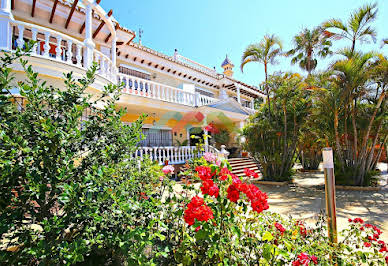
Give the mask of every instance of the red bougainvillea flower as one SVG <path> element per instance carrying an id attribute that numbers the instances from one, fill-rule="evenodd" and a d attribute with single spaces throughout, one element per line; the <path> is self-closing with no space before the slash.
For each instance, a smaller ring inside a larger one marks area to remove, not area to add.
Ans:
<path id="1" fill-rule="evenodd" d="M 215 126 L 214 124 L 210 123 L 205 127 L 205 131 L 206 129 L 207 131 L 212 133 L 217 134 L 219 133 L 219 131 Z"/>
<path id="2" fill-rule="evenodd" d="M 350 224 L 352 221 L 352 219 L 349 218 L 348 221 Z"/>
<path id="3" fill-rule="evenodd" d="M 184 219 L 187 224 L 191 226 L 195 223 L 195 219 L 199 221 L 207 221 L 214 218 L 213 213 L 210 207 L 207 206 L 204 202 L 203 198 L 201 198 L 197 196 L 195 196 L 187 206 L 187 208 L 184 213 Z"/>
<path id="4" fill-rule="evenodd" d="M 282 224 L 276 222 L 275 224 L 274 224 L 277 230 L 281 232 L 282 236 L 283 234 L 286 230 L 282 225 Z"/>
<path id="5" fill-rule="evenodd" d="M 248 168 L 246 168 L 245 167 L 244 172 L 247 177 L 252 177 L 257 178 L 259 177 L 257 173 L 254 171 Z"/>
<path id="6" fill-rule="evenodd" d="M 364 223 L 363 219 L 359 218 L 355 218 L 353 221 L 354 223 L 358 223 L 363 224 Z"/>
<path id="7" fill-rule="evenodd" d="M 225 181 L 231 173 L 226 167 L 225 167 L 221 169 L 220 174 L 220 180 Z"/>
<path id="8" fill-rule="evenodd" d="M 314 264 L 318 264 L 318 258 L 316 256 L 312 255 L 311 255 L 310 259 L 311 257 L 311 262 L 312 260 Z"/>
<path id="9" fill-rule="evenodd" d="M 239 192 L 243 192 L 248 198 L 251 202 L 251 205 L 252 209 L 258 213 L 260 213 L 264 210 L 268 209 L 269 207 L 268 203 L 267 201 L 268 197 L 266 193 L 261 192 L 259 188 L 252 184 L 247 184 L 242 182 L 239 177 L 233 174 L 232 175 L 232 185 L 229 186 L 227 190 L 228 193 L 227 198 L 233 202 L 236 202 L 239 198 Z"/>
<path id="10" fill-rule="evenodd" d="M 369 242 L 364 242 L 364 246 L 367 247 L 371 247 L 371 243 Z"/>
<path id="11" fill-rule="evenodd" d="M 214 176 L 215 172 L 212 172 L 211 167 L 205 166 L 197 166 L 195 169 L 195 170 L 198 174 L 199 177 L 202 181 L 210 179 Z"/>
<path id="12" fill-rule="evenodd" d="M 386 255 L 385 260 L 388 265 L 388 256 L 387 257 Z"/>
<path id="13" fill-rule="evenodd" d="M 298 255 L 296 260 L 292 262 L 292 265 L 295 266 L 305 266 L 309 265 L 310 262 L 313 262 L 314 264 L 318 264 L 318 260 L 316 256 L 312 255 L 313 256 L 310 256 L 306 253 L 300 253 L 302 254 Z"/>
<path id="14" fill-rule="evenodd" d="M 206 179 L 208 180 L 204 180 L 200 189 L 201 189 L 202 193 L 205 194 L 216 197 L 217 198 L 219 194 L 219 190 L 218 186 L 214 183 L 212 179 Z"/>
<path id="15" fill-rule="evenodd" d="M 229 186 L 227 190 L 227 197 L 230 201 L 235 202 L 239 199 L 240 195 L 238 190 L 237 190 L 236 186 L 232 184 L 232 185 Z"/>

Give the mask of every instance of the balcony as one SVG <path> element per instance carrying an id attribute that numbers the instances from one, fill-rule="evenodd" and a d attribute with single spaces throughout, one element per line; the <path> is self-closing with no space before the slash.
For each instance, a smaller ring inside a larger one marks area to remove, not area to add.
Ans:
<path id="1" fill-rule="evenodd" d="M 181 89 L 162 84 L 128 75 L 120 73 L 117 76 L 118 82 L 124 84 L 123 92 L 127 94 L 139 96 L 158 100 L 173 103 L 196 107 L 207 105 L 216 102 L 220 99 L 210 97 L 196 93 L 188 92 Z"/>
<path id="2" fill-rule="evenodd" d="M 40 26 L 20 21 L 11 21 L 12 31 L 12 36 L 14 40 L 12 47 L 13 52 L 18 48 L 23 48 L 26 41 L 32 40 L 37 42 L 31 52 L 31 56 L 52 60 L 77 67 L 86 70 L 85 60 L 86 48 L 85 43 L 62 33 Z M 93 49 L 93 60 L 100 65 L 98 75 L 112 82 L 116 81 L 116 68 L 111 59 L 96 49 Z"/>

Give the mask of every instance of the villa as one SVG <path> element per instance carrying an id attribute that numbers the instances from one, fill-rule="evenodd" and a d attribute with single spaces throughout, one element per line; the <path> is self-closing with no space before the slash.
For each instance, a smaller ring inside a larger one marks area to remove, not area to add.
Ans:
<path id="1" fill-rule="evenodd" d="M 37 42 L 28 61 L 36 72 L 50 84 L 57 87 L 63 86 L 62 72 L 73 72 L 76 77 L 82 77 L 95 60 L 99 65 L 99 71 L 94 84 L 87 90 L 92 94 L 98 94 L 105 85 L 111 82 L 124 84 L 123 93 L 117 105 L 128 110 L 123 119 L 123 123 L 130 123 L 137 119 L 142 112 L 148 115 L 143 128 L 146 139 L 141 142 L 136 156 L 142 157 L 146 155 L 162 163 L 167 159 L 173 164 L 179 164 L 192 157 L 196 140 L 189 137 L 193 135 L 211 134 L 206 127 L 210 124 L 219 130 L 226 130 L 230 135 L 230 143 L 224 143 L 228 148 L 236 145 L 236 134 L 250 114 L 254 112 L 254 101 L 265 96 L 257 87 L 249 85 L 233 78 L 233 64 L 227 56 L 221 65 L 224 73 L 218 73 L 214 68 L 210 68 L 181 55 L 177 49 L 172 50 L 172 55 L 166 55 L 135 42 L 135 32 L 124 27 L 114 18 L 112 10 L 106 11 L 99 5 L 100 1 L 82 0 L 1 0 L 0 19 L 1 36 L 0 43 L 0 50 L 13 51 L 18 47 L 22 48 L 27 41 L 32 40 Z M 15 65 L 16 79 L 23 77 L 23 72 L 20 65 Z M 206 150 L 214 149 L 207 140 L 205 140 Z M 18 101 L 23 101 L 23 97 L 18 97 Z"/>

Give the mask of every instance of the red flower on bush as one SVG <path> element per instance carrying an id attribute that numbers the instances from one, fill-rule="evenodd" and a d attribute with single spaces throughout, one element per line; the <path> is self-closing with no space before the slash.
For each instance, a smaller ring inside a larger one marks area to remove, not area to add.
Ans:
<path id="1" fill-rule="evenodd" d="M 208 179 L 203 181 L 201 188 L 200 188 L 203 194 L 207 194 L 211 196 L 213 196 L 217 198 L 219 194 L 219 190 L 218 186 L 214 183 L 212 179 Z"/>
<path id="2" fill-rule="evenodd" d="M 229 186 L 227 190 L 227 198 L 231 201 L 236 203 L 239 198 L 239 192 L 235 186 L 235 184 L 234 186 L 233 184 Z"/>
<path id="3" fill-rule="evenodd" d="M 195 169 L 195 170 L 198 174 L 199 178 L 203 181 L 210 179 L 214 176 L 215 172 L 212 172 L 211 167 L 207 166 L 197 166 Z"/>
<path id="4" fill-rule="evenodd" d="M 363 224 L 364 223 L 363 219 L 359 218 L 355 218 L 353 221 L 354 223 L 358 223 Z M 351 223 L 351 218 L 350 221 Z"/>
<path id="5" fill-rule="evenodd" d="M 281 224 L 276 222 L 275 225 L 276 229 L 280 231 L 282 235 L 283 235 L 283 234 L 286 230 Z"/>
<path id="6" fill-rule="evenodd" d="M 371 243 L 369 242 L 364 242 L 364 246 L 366 247 L 370 247 L 371 245 Z"/>
<path id="7" fill-rule="evenodd" d="M 259 177 L 257 173 L 255 171 L 248 169 L 250 168 L 246 168 L 245 167 L 244 172 L 247 177 L 252 177 L 257 178 Z"/>
<path id="8" fill-rule="evenodd" d="M 228 177 L 228 175 L 232 175 L 232 173 L 225 167 L 221 169 L 220 174 L 220 180 L 225 181 Z"/>
<path id="9" fill-rule="evenodd" d="M 210 207 L 207 206 L 202 198 L 195 196 L 187 206 L 187 208 L 184 213 L 184 219 L 187 224 L 191 226 L 195 223 L 195 219 L 199 221 L 208 221 L 209 219 L 213 219 L 213 213 Z"/>
<path id="10" fill-rule="evenodd" d="M 213 125 L 215 124 L 210 123 L 205 127 L 205 131 L 206 129 L 207 131 L 215 134 L 219 133 L 219 130 Z"/>
<path id="11" fill-rule="evenodd" d="M 310 262 L 313 262 L 314 264 L 318 264 L 318 260 L 316 256 L 313 255 L 311 256 L 306 253 L 300 253 L 302 254 L 298 255 L 296 260 L 292 262 L 292 265 L 295 266 L 305 266 L 309 265 Z"/>

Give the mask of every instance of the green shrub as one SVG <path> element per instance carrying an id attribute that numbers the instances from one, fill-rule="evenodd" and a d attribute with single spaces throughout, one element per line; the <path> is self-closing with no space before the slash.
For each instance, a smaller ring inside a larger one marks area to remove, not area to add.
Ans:
<path id="1" fill-rule="evenodd" d="M 129 262 L 135 264 L 158 257 L 158 249 L 154 248 L 151 252 L 146 251 L 158 229 L 157 214 L 161 209 L 160 177 L 162 174 L 159 166 L 147 161 L 140 163 L 128 159 L 142 137 L 141 133 L 142 117 L 130 126 L 123 124 L 120 119 L 125 110 L 117 110 L 115 103 L 120 95 L 120 87 L 112 84 L 106 86 L 101 94 L 93 97 L 85 91 L 94 81 L 94 76 L 97 68 L 94 64 L 83 79 L 75 80 L 71 72 L 64 75 L 64 87 L 60 89 L 46 85 L 22 57 L 23 52 L 19 51 L 14 54 L 4 54 L 1 59 L 0 132 L 0 237 L 2 242 L 0 257 L 0 264 L 20 265 L 39 264 L 48 265 L 84 263 L 94 264 L 100 261 L 115 263 Z M 15 83 L 9 66 L 18 58 L 25 72 L 26 80 Z M 18 88 L 26 103 L 23 107 L 17 105 L 11 92 L 13 88 Z M 81 118 L 86 111 L 91 114 L 86 120 Z"/>

